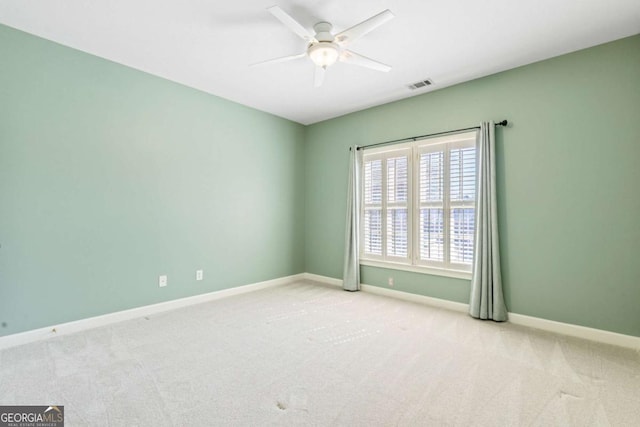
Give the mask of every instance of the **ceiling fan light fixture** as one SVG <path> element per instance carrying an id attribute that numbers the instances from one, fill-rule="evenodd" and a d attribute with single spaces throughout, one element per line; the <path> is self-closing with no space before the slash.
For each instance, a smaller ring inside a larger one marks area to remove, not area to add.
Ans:
<path id="1" fill-rule="evenodd" d="M 308 54 L 310 58 L 316 66 L 325 68 L 334 64 L 338 60 L 339 54 L 339 49 L 337 44 L 330 42 L 322 42 L 311 45 L 308 50 Z"/>

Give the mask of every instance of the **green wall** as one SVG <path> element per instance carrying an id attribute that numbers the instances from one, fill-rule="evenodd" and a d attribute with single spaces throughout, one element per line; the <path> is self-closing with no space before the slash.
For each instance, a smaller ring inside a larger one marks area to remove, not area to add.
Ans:
<path id="1" fill-rule="evenodd" d="M 304 272 L 304 127 L 300 125 L 4 27 L 0 28 L 0 253 L 0 335 L 4 335 L 144 305 Z M 158 288 L 158 274 L 168 274 L 168 287 Z M 195 282 L 195 269 L 204 269 L 205 281 Z"/>
<path id="2" fill-rule="evenodd" d="M 345 219 L 348 147 L 476 125 L 482 121 L 507 119 L 512 123 L 507 129 L 497 128 L 497 168 L 502 267 L 507 306 L 512 312 L 633 335 L 640 336 L 640 192 L 638 188 L 640 181 L 640 35 L 526 66 L 441 90 L 312 125 L 306 129 L 306 272 L 341 278 Z M 469 281 L 367 267 L 362 267 L 362 282 L 385 287 L 389 276 L 395 277 L 394 289 L 468 303 Z"/>

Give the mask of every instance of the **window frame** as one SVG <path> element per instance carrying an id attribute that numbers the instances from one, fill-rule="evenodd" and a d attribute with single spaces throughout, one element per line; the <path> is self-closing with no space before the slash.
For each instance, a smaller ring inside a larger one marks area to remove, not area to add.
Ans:
<path id="1" fill-rule="evenodd" d="M 365 235 L 364 218 L 366 208 L 365 203 L 365 166 L 367 161 L 382 159 L 382 255 L 366 254 L 364 244 L 360 246 L 360 265 L 408 271 L 470 280 L 473 265 L 451 262 L 450 256 L 451 236 L 450 220 L 452 208 L 473 208 L 475 217 L 476 195 L 472 201 L 456 201 L 452 203 L 450 199 L 451 193 L 450 183 L 451 171 L 450 154 L 453 149 L 473 147 L 477 150 L 478 131 L 466 131 L 442 136 L 428 137 L 405 143 L 369 149 L 364 152 L 361 182 L 362 182 L 359 237 L 363 243 Z M 443 166 L 443 195 L 442 206 L 443 212 L 444 258 L 443 262 L 420 259 L 420 211 L 422 204 L 420 198 L 420 154 L 427 152 L 439 152 L 444 152 Z M 401 156 L 403 152 L 408 154 L 408 196 L 407 206 L 408 236 L 408 253 L 406 258 L 387 256 L 387 180 L 387 159 Z M 476 194 L 477 188 L 477 151 L 476 152 Z M 439 146 L 444 148 L 438 151 Z"/>

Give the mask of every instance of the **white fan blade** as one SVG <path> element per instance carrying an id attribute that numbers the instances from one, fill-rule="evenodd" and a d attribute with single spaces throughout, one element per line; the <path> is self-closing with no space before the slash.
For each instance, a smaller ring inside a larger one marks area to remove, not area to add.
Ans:
<path id="1" fill-rule="evenodd" d="M 320 87 L 323 83 L 326 70 L 324 67 L 317 66 L 315 69 L 314 80 L 314 87 Z"/>
<path id="2" fill-rule="evenodd" d="M 273 6 L 267 9 L 268 11 L 288 28 L 293 32 L 302 38 L 306 41 L 310 43 L 316 40 L 313 35 L 299 23 L 278 6 Z"/>
<path id="3" fill-rule="evenodd" d="M 346 50 L 341 53 L 340 60 L 343 62 L 368 68 L 379 71 L 386 72 L 390 71 L 392 67 L 359 54 L 349 50 Z"/>
<path id="4" fill-rule="evenodd" d="M 282 57 L 272 59 L 259 62 L 251 64 L 250 67 L 256 66 L 284 62 L 301 58 L 307 56 L 307 52 L 302 52 L 304 53 L 299 54 Z"/>
<path id="5" fill-rule="evenodd" d="M 373 30 L 396 16 L 388 9 L 340 33 L 335 36 L 335 42 L 341 45 L 345 45 L 352 42 Z"/>

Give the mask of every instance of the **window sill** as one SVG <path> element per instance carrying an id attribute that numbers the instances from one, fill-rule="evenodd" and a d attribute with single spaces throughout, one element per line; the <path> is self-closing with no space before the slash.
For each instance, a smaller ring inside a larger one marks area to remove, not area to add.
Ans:
<path id="1" fill-rule="evenodd" d="M 359 263 L 362 266 L 367 266 L 390 269 L 406 271 L 417 273 L 441 276 L 467 280 L 471 280 L 472 273 L 467 271 L 449 270 L 422 266 L 418 266 L 373 260 L 361 259 Z"/>

